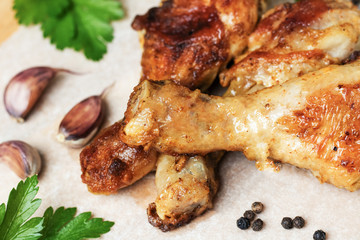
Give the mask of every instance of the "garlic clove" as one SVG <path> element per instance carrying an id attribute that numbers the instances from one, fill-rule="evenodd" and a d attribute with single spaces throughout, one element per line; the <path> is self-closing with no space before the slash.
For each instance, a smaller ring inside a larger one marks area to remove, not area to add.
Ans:
<path id="1" fill-rule="evenodd" d="M 79 148 L 85 145 L 96 133 L 98 131 L 103 119 L 104 114 L 104 110 L 102 100 L 102 95 L 98 96 L 92 96 L 82 101 L 74 106 L 65 116 L 61 122 L 59 127 L 59 131 L 57 136 L 57 140 L 66 144 L 74 148 Z"/>
<path id="2" fill-rule="evenodd" d="M 59 69 L 48 67 L 34 67 L 25 70 L 19 73 L 12 78 L 8 84 L 5 89 L 4 96 L 4 101 L 5 107 L 10 116 L 14 117 L 18 122 L 23 122 L 26 117 L 29 113 L 40 97 L 50 81 L 55 77 L 58 72 L 65 72 L 72 73 L 71 71 L 64 69 Z"/>
<path id="3" fill-rule="evenodd" d="M 39 152 L 34 148 L 25 142 L 21 141 L 13 140 L 15 141 L 8 141 L 0 144 L 0 161 L 5 162 L 20 178 L 24 179 L 28 177 L 39 173 L 41 168 L 41 158 Z"/>

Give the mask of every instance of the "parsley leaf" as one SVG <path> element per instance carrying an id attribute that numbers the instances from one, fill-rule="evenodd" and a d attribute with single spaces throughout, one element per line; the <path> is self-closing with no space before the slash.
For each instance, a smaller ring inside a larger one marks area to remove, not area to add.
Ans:
<path id="1" fill-rule="evenodd" d="M 0 226 L 2 224 L 5 214 L 5 204 L 4 203 L 0 205 Z"/>
<path id="2" fill-rule="evenodd" d="M 100 218 L 91 218 L 91 213 L 89 212 L 82 213 L 74 218 L 76 212 L 76 208 L 70 208 L 66 209 L 63 207 L 58 208 L 54 213 L 53 210 L 50 206 L 45 212 L 44 217 L 45 228 L 43 230 L 43 236 L 40 240 L 78 240 L 86 238 L 96 238 L 101 236 L 101 234 L 107 233 L 114 224 L 114 222 L 104 221 Z"/>
<path id="3" fill-rule="evenodd" d="M 35 176 L 26 179 L 25 182 L 20 181 L 16 189 L 12 189 L 8 199 L 6 211 L 5 211 L 5 206 L 3 203 L 0 207 L 0 218 L 1 222 L 0 229 L 0 240 L 15 239 L 37 240 L 41 236 L 40 232 L 42 229 L 43 218 L 33 218 L 27 221 L 34 213 L 38 209 L 40 205 L 41 201 L 40 199 L 34 199 L 38 191 L 37 182 L 38 184 L 37 176 Z"/>
<path id="4" fill-rule="evenodd" d="M 100 60 L 107 51 L 106 43 L 112 41 L 113 37 L 113 29 L 109 22 L 117 19 L 121 19 L 124 15 L 121 3 L 115 0 L 15 0 L 14 8 L 17 12 L 16 15 L 20 23 L 27 25 L 31 23 L 40 23 L 43 31 L 44 37 L 49 37 L 51 43 L 55 44 L 57 48 L 61 50 L 67 47 L 75 49 L 77 51 L 83 50 L 86 57 L 93 60 Z M 35 3 L 40 2 L 39 6 Z"/>
<path id="5" fill-rule="evenodd" d="M 45 212 L 43 217 L 37 217 L 29 219 L 39 207 L 41 199 L 34 199 L 38 191 L 37 183 L 38 185 L 37 175 L 26 179 L 25 182 L 21 181 L 16 188 L 11 191 L 6 208 L 5 204 L 0 204 L 0 240 L 80 240 L 86 238 L 98 238 L 103 234 L 109 232 L 114 223 L 108 221 L 104 221 L 100 218 L 91 218 L 91 212 L 82 213 L 75 218 L 76 208 L 68 208 L 60 207 L 54 212 L 51 206 Z"/>
<path id="6" fill-rule="evenodd" d="M 64 8 L 68 7 L 70 3 L 69 0 L 14 0 L 14 4 L 13 9 L 16 10 L 16 17 L 19 21 L 20 24 L 28 25 L 33 24 L 37 24 L 42 22 L 48 18 L 48 16 L 56 16 L 62 12 Z"/>
<path id="7" fill-rule="evenodd" d="M 44 216 L 44 223 L 45 227 L 42 232 L 43 236 L 47 236 L 48 238 L 52 237 L 66 224 L 71 220 L 72 220 L 76 212 L 76 208 L 72 208 L 64 209 L 64 207 L 59 207 L 54 214 L 53 209 L 54 208 L 50 207 L 45 211 Z"/>

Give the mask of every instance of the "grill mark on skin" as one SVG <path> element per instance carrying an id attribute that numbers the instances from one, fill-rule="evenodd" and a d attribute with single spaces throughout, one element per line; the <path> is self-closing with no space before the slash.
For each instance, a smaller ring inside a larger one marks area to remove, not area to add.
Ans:
<path id="1" fill-rule="evenodd" d="M 136 17 L 131 26 L 136 30 L 146 30 L 145 37 L 144 50 L 141 64 L 143 71 L 142 80 L 146 79 L 159 80 L 171 79 L 175 81 L 180 78 L 180 84 L 191 88 L 195 88 L 202 84 L 201 80 L 206 71 L 211 70 L 226 62 L 229 56 L 229 45 L 228 38 L 225 33 L 225 28 L 219 17 L 218 12 L 214 5 L 208 6 L 194 4 L 194 8 L 189 8 L 173 1 L 167 1 L 160 7 L 152 8 L 144 15 Z M 179 72 L 185 76 L 178 76 Z"/>
<path id="2" fill-rule="evenodd" d="M 344 168 L 350 173 L 356 171 L 360 171 L 360 162 L 359 158 L 360 154 L 360 84 L 352 85 L 340 85 L 335 88 L 329 89 L 321 90 L 307 98 L 307 104 L 304 109 L 300 110 L 294 111 L 292 115 L 285 116 L 278 121 L 279 124 L 283 125 L 287 128 L 287 132 L 291 133 L 295 135 L 305 142 L 313 145 L 318 156 L 333 164 L 336 167 L 340 167 Z"/>

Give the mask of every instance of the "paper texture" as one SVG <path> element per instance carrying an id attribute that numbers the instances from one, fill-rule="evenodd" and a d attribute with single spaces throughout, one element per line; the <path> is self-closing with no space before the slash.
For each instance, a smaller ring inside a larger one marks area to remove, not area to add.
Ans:
<path id="1" fill-rule="evenodd" d="M 75 104 L 89 96 L 101 93 L 104 88 L 116 81 L 115 86 L 105 98 L 108 110 L 104 127 L 122 118 L 129 95 L 139 79 L 141 50 L 136 32 L 131 29 L 130 24 L 135 15 L 143 13 L 148 9 L 158 4 L 158 0 L 130 0 L 122 2 L 127 14 L 126 18 L 113 24 L 115 28 L 115 37 L 112 43 L 108 45 L 108 53 L 101 62 L 94 62 L 86 60 L 82 53 L 78 53 L 71 50 L 58 51 L 47 39 L 43 39 L 39 26 L 29 27 L 22 27 L 4 43 L 0 47 L 0 89 L 1 95 L 7 83 L 16 73 L 29 67 L 43 65 L 70 69 L 83 74 L 79 75 L 61 74 L 49 87 L 25 123 L 19 124 L 12 120 L 5 111 L 2 96 L 0 106 L 0 142 L 16 139 L 26 141 L 38 149 L 43 157 L 43 168 L 39 179 L 40 190 L 38 196 L 44 200 L 36 214 L 40 216 L 49 205 L 55 208 L 62 206 L 78 208 L 78 213 L 91 210 L 95 216 L 116 222 L 109 234 L 103 235 L 102 239 L 112 240 L 119 239 L 215 239 L 311 239 L 315 230 L 322 229 L 328 233 L 328 239 L 360 239 L 359 224 L 360 192 L 349 192 L 327 184 L 321 184 L 310 172 L 285 165 L 279 173 L 268 171 L 261 172 L 256 169 L 254 162 L 247 161 L 241 153 L 228 153 L 220 164 L 218 174 L 220 178 L 221 186 L 215 200 L 214 209 L 210 210 L 187 225 L 171 232 L 164 233 L 150 225 L 147 220 L 146 209 L 148 204 L 154 201 L 156 194 L 153 174 L 149 175 L 137 183 L 110 196 L 96 195 L 89 193 L 80 178 L 79 150 L 73 150 L 57 142 L 55 138 L 61 119 Z M 257 216 L 265 222 L 263 230 L 259 232 L 250 230 L 242 231 L 236 227 L 236 221 L 251 205 L 255 201 L 262 201 L 265 206 L 264 212 Z M 0 162 L 1 185 L 0 190 L 0 202 L 6 202 L 10 190 L 17 185 L 19 178 Z M 307 221 L 303 229 L 284 230 L 280 224 L 283 217 L 294 217 L 300 215 Z"/>

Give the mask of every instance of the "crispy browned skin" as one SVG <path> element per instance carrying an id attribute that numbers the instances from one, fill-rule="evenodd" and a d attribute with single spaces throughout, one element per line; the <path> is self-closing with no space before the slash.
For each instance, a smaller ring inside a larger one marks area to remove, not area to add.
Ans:
<path id="1" fill-rule="evenodd" d="M 218 150 L 243 151 L 247 158 L 258 161 L 259 165 L 272 159 L 311 170 L 322 182 L 328 182 L 337 186 L 353 191 L 360 188 L 359 133 L 360 122 L 359 118 L 360 104 L 360 59 L 352 63 L 341 66 L 333 65 L 291 80 L 283 84 L 262 90 L 246 96 L 224 98 L 203 94 L 198 91 L 191 91 L 183 87 L 168 82 L 164 84 L 144 82 L 135 91 L 129 105 L 124 122 L 125 126 L 120 138 L 129 145 L 150 145 L 161 151 L 171 153 L 198 153 L 203 154 Z"/>
<path id="2" fill-rule="evenodd" d="M 119 133 L 121 126 L 121 121 L 120 121 L 105 129 L 86 147 L 82 151 L 80 155 L 80 160 L 82 172 L 81 179 L 87 185 L 90 192 L 106 194 L 116 193 L 120 189 L 133 183 L 155 168 L 157 157 L 157 152 L 154 150 L 145 151 L 142 146 L 136 147 L 129 147 L 120 140 Z"/>
<path id="3" fill-rule="evenodd" d="M 300 76 L 306 73 L 320 69 L 330 64 L 338 64 L 352 53 L 357 46 L 359 40 L 360 30 L 360 11 L 350 1 L 344 0 L 303 0 L 293 4 L 287 3 L 274 8 L 266 13 L 254 31 L 249 38 L 249 51 L 235 60 L 235 65 L 220 75 L 220 79 L 223 86 L 231 85 L 228 90 L 228 95 L 234 95 L 246 92 L 256 85 L 255 90 L 262 88 L 280 84 L 292 78 Z"/>
<path id="4" fill-rule="evenodd" d="M 133 22 L 132 27 L 137 31 L 145 30 L 144 43 L 144 50 L 141 63 L 143 75 L 141 79 L 160 80 L 172 80 L 182 85 L 193 89 L 198 88 L 205 89 L 209 86 L 215 78 L 219 70 L 233 57 L 240 54 L 246 46 L 248 36 L 255 26 L 258 15 L 259 0 L 215 0 L 211 1 L 201 0 L 190 1 L 184 0 L 169 0 L 163 2 L 161 6 L 150 9 L 145 15 L 137 16 Z"/>

